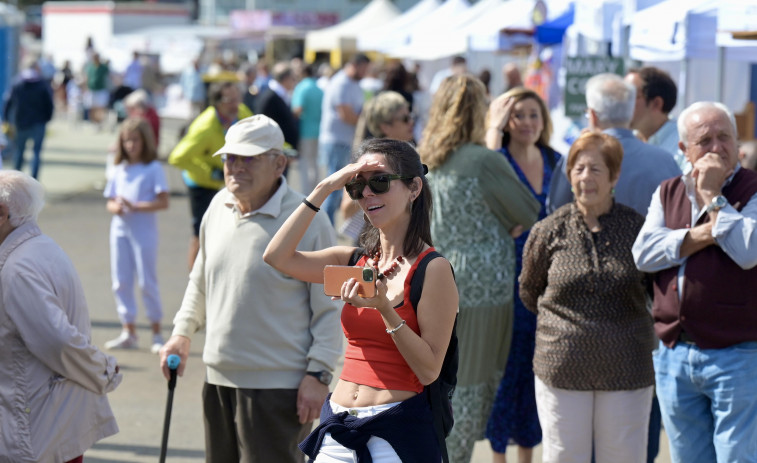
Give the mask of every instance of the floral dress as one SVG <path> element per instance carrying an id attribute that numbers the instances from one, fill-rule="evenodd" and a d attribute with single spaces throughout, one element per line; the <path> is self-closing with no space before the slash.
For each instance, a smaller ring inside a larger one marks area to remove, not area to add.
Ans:
<path id="1" fill-rule="evenodd" d="M 527 230 L 515 240 L 515 249 L 516 263 L 514 293 L 514 320 L 512 338 L 506 369 L 499 386 L 486 429 L 486 438 L 490 440 L 493 451 L 504 454 L 507 446 L 511 440 L 519 446 L 530 448 L 541 443 L 542 435 L 537 413 L 534 389 L 533 357 L 534 351 L 536 323 L 536 315 L 525 308 L 519 296 L 518 281 L 522 266 L 522 251 L 529 234 Z M 517 174 L 520 180 L 540 203 L 539 221 L 546 216 L 546 201 L 554 165 L 559 154 L 542 148 L 543 168 L 542 191 L 537 194 L 516 162 L 506 148 L 501 148 L 502 152 Z"/>
<path id="2" fill-rule="evenodd" d="M 429 179 L 433 199 L 432 220 L 432 236 L 435 248 L 446 256 L 454 268 L 460 298 L 457 331 L 459 346 L 458 384 L 452 402 L 455 424 L 447 441 L 450 462 L 469 462 L 475 441 L 484 439 L 484 432 L 496 391 L 505 369 L 513 321 L 512 307 L 516 256 L 515 245 L 509 231 L 519 223 L 529 229 L 538 217 L 539 203 L 518 178 L 510 164 L 498 153 L 476 144 L 466 144 L 451 153 L 444 163 L 430 172 Z"/>

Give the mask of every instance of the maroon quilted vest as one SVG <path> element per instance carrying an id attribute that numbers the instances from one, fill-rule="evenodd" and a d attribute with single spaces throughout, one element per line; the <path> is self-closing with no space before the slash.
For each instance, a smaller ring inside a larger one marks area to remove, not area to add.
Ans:
<path id="1" fill-rule="evenodd" d="M 684 290 L 680 302 L 677 291 L 678 266 L 658 272 L 655 277 L 653 314 L 656 334 L 669 348 L 675 344 L 682 329 L 692 338 L 700 348 L 724 348 L 738 343 L 757 340 L 757 281 L 757 267 L 747 270 L 742 269 L 716 245 L 711 245 L 688 257 L 684 273 Z M 691 206 L 681 176 L 664 181 L 661 185 L 660 192 L 666 227 L 673 229 L 691 228 Z M 741 168 L 730 183 L 721 191 L 731 205 L 738 203 L 740 211 L 757 191 L 757 173 Z M 709 214 L 704 214 L 696 225 L 710 221 Z"/>

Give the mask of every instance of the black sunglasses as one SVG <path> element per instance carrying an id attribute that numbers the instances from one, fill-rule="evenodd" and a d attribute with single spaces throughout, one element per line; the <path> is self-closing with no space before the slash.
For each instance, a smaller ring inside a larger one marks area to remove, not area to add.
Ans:
<path id="1" fill-rule="evenodd" d="M 379 174 L 373 176 L 368 179 L 360 178 L 353 180 L 345 185 L 346 190 L 351 199 L 358 200 L 363 198 L 363 191 L 367 185 L 374 194 L 381 194 L 385 193 L 390 189 L 390 181 L 399 179 L 402 180 L 411 180 L 413 177 L 402 176 L 397 174 Z"/>

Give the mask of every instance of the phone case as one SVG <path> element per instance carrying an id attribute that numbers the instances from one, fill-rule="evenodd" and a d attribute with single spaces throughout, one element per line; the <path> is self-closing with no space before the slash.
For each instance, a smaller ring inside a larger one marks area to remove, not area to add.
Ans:
<path id="1" fill-rule="evenodd" d="M 352 278 L 356 279 L 359 284 L 358 294 L 363 297 L 370 298 L 376 296 L 376 278 L 375 269 L 368 267 L 327 265 L 324 269 L 324 293 L 329 296 L 339 297 L 341 294 L 341 288 L 344 282 Z M 370 279 L 365 279 L 368 275 L 370 275 Z"/>

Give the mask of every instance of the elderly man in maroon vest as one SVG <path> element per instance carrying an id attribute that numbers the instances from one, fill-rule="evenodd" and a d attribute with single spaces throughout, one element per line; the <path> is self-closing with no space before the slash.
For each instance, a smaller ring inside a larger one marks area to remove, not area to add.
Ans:
<path id="1" fill-rule="evenodd" d="M 639 270 L 655 273 L 653 317 L 661 344 L 654 354 L 658 397 L 674 463 L 719 462 L 757 462 L 757 298 L 754 291 L 757 281 L 757 173 L 739 167 L 735 120 L 733 114 L 721 103 L 698 102 L 683 110 L 678 120 L 681 149 L 694 168 L 691 173 L 664 181 L 653 196 L 645 223 L 633 247 L 633 254 Z"/>

